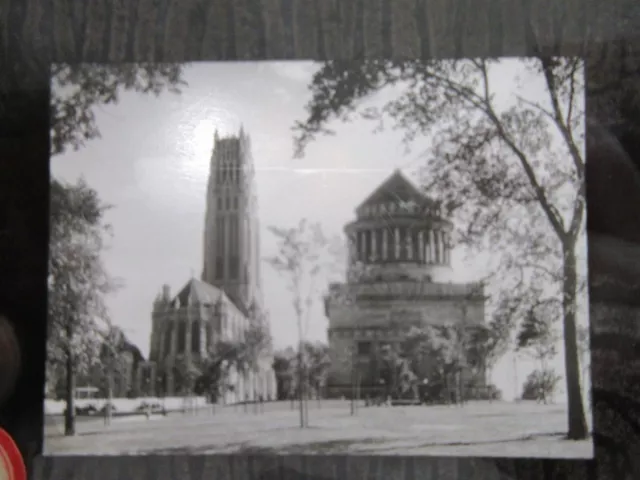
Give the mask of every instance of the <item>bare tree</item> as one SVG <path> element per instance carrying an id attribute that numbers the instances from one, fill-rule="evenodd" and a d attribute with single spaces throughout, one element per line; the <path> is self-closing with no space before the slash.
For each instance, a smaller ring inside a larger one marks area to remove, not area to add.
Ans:
<path id="1" fill-rule="evenodd" d="M 300 411 L 300 424 L 301 428 L 308 426 L 305 397 L 306 374 L 303 361 L 304 349 L 304 340 L 312 308 L 315 301 L 321 297 L 322 287 L 319 283 L 321 273 L 329 268 L 332 263 L 333 259 L 329 253 L 330 242 L 323 232 L 319 224 L 315 223 L 310 223 L 305 219 L 301 219 L 295 227 L 285 228 L 270 226 L 269 231 L 276 237 L 278 252 L 266 260 L 271 267 L 286 279 L 286 284 L 291 296 L 298 334 L 298 392 Z"/>

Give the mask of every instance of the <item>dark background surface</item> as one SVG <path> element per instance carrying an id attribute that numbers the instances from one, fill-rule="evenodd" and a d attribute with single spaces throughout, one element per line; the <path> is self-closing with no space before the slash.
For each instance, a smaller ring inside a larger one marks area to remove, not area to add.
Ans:
<path id="1" fill-rule="evenodd" d="M 640 434 L 640 392 L 630 390 L 637 383 L 630 364 L 640 356 L 639 305 L 640 257 L 640 187 L 637 181 L 640 162 L 639 116 L 619 94 L 639 88 L 634 50 L 640 42 L 634 35 L 640 28 L 638 1 L 552 0 L 255 0 L 3 0 L 0 11 L 0 312 L 12 319 L 22 347 L 23 370 L 13 398 L 1 408 L 0 422 L 17 440 L 35 479 L 51 480 L 81 478 L 208 478 L 225 479 L 362 478 L 533 479 L 640 478 L 638 438 Z M 212 457 L 66 457 L 33 459 L 41 451 L 45 352 L 48 181 L 49 177 L 48 68 L 51 62 L 193 61 L 247 59 L 488 56 L 533 54 L 541 50 L 567 55 L 584 55 L 588 61 L 588 76 L 607 88 L 592 89 L 588 98 L 589 130 L 587 172 L 590 281 L 596 461 L 558 461 L 495 459 L 332 457 L 327 458 L 222 456 Z"/>

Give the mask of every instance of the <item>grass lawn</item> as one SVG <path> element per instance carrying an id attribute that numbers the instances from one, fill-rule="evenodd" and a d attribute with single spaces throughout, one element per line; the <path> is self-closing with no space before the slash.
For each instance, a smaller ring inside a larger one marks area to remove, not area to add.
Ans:
<path id="1" fill-rule="evenodd" d="M 77 436 L 65 438 L 61 432 L 62 419 L 49 420 L 45 433 L 45 453 L 50 454 L 104 454 L 108 455 L 164 453 L 170 454 L 261 453 L 401 455 L 510 456 L 524 457 L 593 458 L 592 440 L 574 442 L 565 440 L 566 426 L 566 406 L 529 403 L 471 403 L 462 407 L 446 406 L 359 407 L 355 416 L 350 415 L 349 402 L 325 401 L 320 405 L 313 401 L 309 405 L 309 428 L 299 429 L 299 413 L 286 402 L 265 405 L 264 412 L 255 413 L 251 406 L 248 413 L 241 407 L 217 407 L 184 414 L 178 413 L 166 416 L 115 418 L 108 427 L 99 418 L 77 422 Z"/>

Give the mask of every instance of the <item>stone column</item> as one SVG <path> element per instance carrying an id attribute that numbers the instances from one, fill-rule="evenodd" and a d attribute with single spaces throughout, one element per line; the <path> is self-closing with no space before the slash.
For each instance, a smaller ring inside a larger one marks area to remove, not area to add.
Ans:
<path id="1" fill-rule="evenodd" d="M 388 229 L 384 228 L 382 232 L 382 254 L 381 256 L 382 260 L 387 260 L 388 256 Z"/>
<path id="2" fill-rule="evenodd" d="M 434 263 L 439 264 L 441 259 L 440 258 L 440 249 L 439 240 L 440 234 L 439 236 L 439 231 L 434 231 Z"/>
<path id="3" fill-rule="evenodd" d="M 410 261 L 414 260 L 414 250 L 413 233 L 411 229 L 408 227 L 405 231 L 405 243 L 407 254 L 407 260 L 411 260 Z"/>
<path id="4" fill-rule="evenodd" d="M 424 235 L 424 231 L 421 229 L 418 234 L 418 260 L 420 263 L 424 263 L 425 259 L 424 260 L 425 250 Z"/>
<path id="5" fill-rule="evenodd" d="M 449 264 L 449 253 L 450 255 L 448 244 L 448 234 L 444 231 L 442 235 L 443 237 L 443 242 L 444 264 L 447 265 Z"/>
<path id="6" fill-rule="evenodd" d="M 375 261 L 379 258 L 378 251 L 377 253 L 378 248 L 377 241 L 376 243 L 376 238 L 377 230 L 374 229 L 370 231 L 371 239 L 371 259 Z"/>
<path id="7" fill-rule="evenodd" d="M 425 230 L 423 237 L 424 239 L 424 260 L 426 264 L 430 264 L 430 254 L 429 247 L 430 249 L 429 238 L 429 229 Z"/>
<path id="8" fill-rule="evenodd" d="M 400 246 L 401 248 L 400 232 L 398 227 L 396 227 L 394 231 L 394 250 L 395 260 L 399 260 L 400 258 Z"/>
<path id="9" fill-rule="evenodd" d="M 429 232 L 429 247 L 430 263 L 434 263 L 435 261 L 435 237 L 433 229 L 432 228 Z"/>
<path id="10" fill-rule="evenodd" d="M 350 264 L 354 264 L 357 260 L 357 241 L 354 234 L 350 234 L 348 238 L 348 263 Z"/>

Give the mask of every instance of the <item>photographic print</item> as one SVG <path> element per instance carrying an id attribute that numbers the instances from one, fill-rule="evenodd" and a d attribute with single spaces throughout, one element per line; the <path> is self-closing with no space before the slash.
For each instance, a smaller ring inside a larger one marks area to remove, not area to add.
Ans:
<path id="1" fill-rule="evenodd" d="M 45 441 L 45 454 L 196 454 L 241 453 L 593 458 L 585 220 L 584 75 L 582 59 L 498 58 L 430 61 L 230 62 L 185 64 L 57 65 L 53 67 L 49 291 Z"/>

